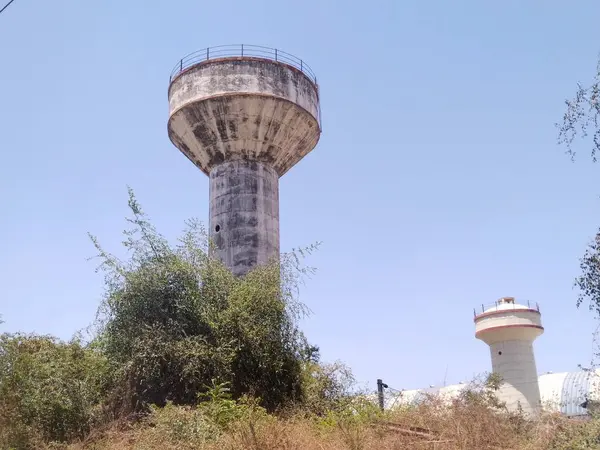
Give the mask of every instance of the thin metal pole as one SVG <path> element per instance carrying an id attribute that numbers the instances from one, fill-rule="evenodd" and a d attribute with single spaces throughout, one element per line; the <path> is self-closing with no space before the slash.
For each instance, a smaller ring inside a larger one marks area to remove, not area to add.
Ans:
<path id="1" fill-rule="evenodd" d="M 180 72 L 184 71 L 183 70 L 183 59 L 181 59 L 180 62 Z"/>
<path id="2" fill-rule="evenodd" d="M 206 58 L 208 61 L 209 57 L 209 48 L 207 48 L 206 51 L 207 52 L 206 54 Z"/>
<path id="3" fill-rule="evenodd" d="M 303 61 L 301 60 L 300 59 L 301 63 L 301 71 L 303 71 Z"/>
<path id="4" fill-rule="evenodd" d="M 384 393 L 383 389 L 384 385 L 383 381 L 381 379 L 377 379 L 377 385 L 378 399 L 379 407 L 383 412 L 384 408 Z"/>
<path id="5" fill-rule="evenodd" d="M 275 61 L 279 60 L 278 59 L 278 57 L 277 52 L 278 52 L 276 48 L 275 50 Z"/>
<path id="6" fill-rule="evenodd" d="M 243 58 L 244 54 L 244 46 L 245 45 L 241 44 L 241 55 Z"/>

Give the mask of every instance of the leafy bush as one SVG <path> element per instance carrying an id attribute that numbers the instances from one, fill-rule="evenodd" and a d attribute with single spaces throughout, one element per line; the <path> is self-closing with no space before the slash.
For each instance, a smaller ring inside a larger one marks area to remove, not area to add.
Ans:
<path id="1" fill-rule="evenodd" d="M 157 440 L 179 448 L 202 448 L 206 443 L 215 442 L 227 432 L 234 432 L 241 431 L 245 426 L 259 427 L 274 420 L 274 416 L 269 416 L 265 410 L 257 404 L 257 400 L 247 397 L 243 397 L 237 401 L 233 400 L 226 383 L 213 383 L 202 396 L 204 401 L 194 407 L 188 406 L 176 406 L 169 402 L 163 407 L 151 406 L 151 413 L 141 424 L 138 430 L 144 436 L 139 438 L 141 447 L 151 444 Z"/>
<path id="2" fill-rule="evenodd" d="M 152 404 L 163 406 L 169 401 L 175 404 L 192 405 L 198 402 L 198 396 L 212 380 L 229 383 L 234 399 L 246 394 L 259 398 L 266 408 L 273 410 L 302 399 L 302 364 L 310 349 L 296 325 L 297 319 L 305 311 L 296 298 L 298 284 L 308 269 L 301 266 L 295 254 L 283 255 L 281 261 L 257 268 L 242 278 L 237 278 L 211 254 L 205 229 L 196 221 L 190 221 L 177 246 L 172 246 L 155 229 L 144 214 L 130 189 L 129 205 L 133 215 L 128 220 L 134 227 L 125 232 L 124 246 L 130 251 L 129 260 L 125 262 L 106 252 L 92 236 L 105 275 L 106 293 L 100 312 L 98 343 L 109 361 L 115 376 L 115 388 L 124 401 L 121 406 L 125 412 L 141 410 Z"/>
<path id="3" fill-rule="evenodd" d="M 163 407 L 152 406 L 150 415 L 142 422 L 138 428 L 140 435 L 138 439 L 141 448 L 156 442 L 167 443 L 178 448 L 188 448 L 192 449 L 201 448 L 203 444 L 215 439 L 218 435 L 219 429 L 197 408 L 189 406 L 176 406 L 169 402 Z"/>
<path id="4" fill-rule="evenodd" d="M 227 383 L 218 384 L 213 381 L 212 385 L 205 393 L 200 396 L 207 400 L 198 405 L 198 408 L 209 421 L 221 430 L 225 430 L 229 429 L 231 425 L 237 421 L 251 419 L 255 420 L 267 418 L 267 413 L 265 409 L 259 406 L 257 399 L 247 396 L 243 396 L 236 401 L 232 399 Z"/>
<path id="5" fill-rule="evenodd" d="M 96 416 L 99 412 L 96 407 L 103 393 L 107 374 L 107 361 L 97 350 L 90 346 L 85 346 L 77 339 L 64 343 L 52 337 L 17 333 L 0 335 L 0 448 L 34 448 L 38 439 L 46 441 L 64 441 L 84 436 L 89 430 Z"/>
<path id="6" fill-rule="evenodd" d="M 600 421 L 596 417 L 594 420 L 579 422 L 568 422 L 559 419 L 552 424 L 551 437 L 545 445 L 546 449 L 551 450 L 579 450 L 596 449 L 600 448 Z"/>
<path id="7" fill-rule="evenodd" d="M 304 364 L 302 381 L 304 397 L 302 406 L 306 411 L 319 416 L 325 415 L 331 412 L 344 410 L 356 398 L 353 391 L 355 380 L 351 370 L 345 365 L 340 362 L 328 364 L 315 361 L 309 361 Z"/>

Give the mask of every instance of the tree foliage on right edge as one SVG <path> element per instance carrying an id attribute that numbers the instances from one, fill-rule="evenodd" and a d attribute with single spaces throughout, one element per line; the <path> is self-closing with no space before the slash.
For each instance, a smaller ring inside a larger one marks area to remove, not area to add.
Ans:
<path id="1" fill-rule="evenodd" d="M 597 156 L 600 151 L 600 60 L 599 60 L 594 78 L 590 84 L 586 86 L 578 83 L 575 95 L 572 99 L 565 101 L 567 108 L 561 125 L 557 125 L 559 129 L 558 143 L 566 146 L 567 153 L 574 159 L 576 153 L 572 146 L 577 137 L 584 139 L 591 136 L 592 140 L 591 156 L 593 161 L 597 162 Z M 590 310 L 594 310 L 600 318 L 600 229 L 589 245 L 580 261 L 581 272 L 574 282 L 579 291 L 577 302 L 578 308 L 585 300 L 589 301 Z"/>
<path id="2" fill-rule="evenodd" d="M 573 159 L 576 153 L 573 147 L 574 140 L 579 137 L 584 139 L 591 135 L 592 141 L 591 156 L 593 161 L 597 162 L 597 156 L 600 151 L 600 61 L 599 59 L 594 80 L 587 86 L 578 83 L 576 92 L 573 98 L 565 101 L 567 108 L 561 125 L 557 125 L 559 129 L 558 143 L 566 146 L 567 152 Z"/>
<path id="3" fill-rule="evenodd" d="M 116 414 L 142 409 L 151 404 L 162 405 L 169 401 L 175 404 L 194 404 L 212 382 L 229 383 L 234 398 L 247 394 L 259 397 L 266 408 L 272 410 L 302 399 L 302 366 L 313 350 L 297 327 L 297 320 L 304 309 L 296 299 L 297 286 L 307 269 L 301 267 L 295 254 L 283 255 L 280 262 L 257 268 L 242 278 L 237 278 L 212 255 L 205 230 L 195 221 L 189 221 L 178 245 L 172 246 L 159 234 L 148 220 L 130 189 L 131 229 L 126 231 L 123 244 L 129 252 L 128 261 L 122 261 L 105 251 L 93 236 L 106 282 L 105 296 L 99 315 L 99 331 L 96 341 L 111 364 L 114 375 L 115 399 L 122 399 Z"/>
<path id="4" fill-rule="evenodd" d="M 590 310 L 594 310 L 600 318 L 600 229 L 593 240 L 589 245 L 580 261 L 581 274 L 575 279 L 575 285 L 579 291 L 577 303 L 578 308 L 585 300 L 588 300 Z"/>

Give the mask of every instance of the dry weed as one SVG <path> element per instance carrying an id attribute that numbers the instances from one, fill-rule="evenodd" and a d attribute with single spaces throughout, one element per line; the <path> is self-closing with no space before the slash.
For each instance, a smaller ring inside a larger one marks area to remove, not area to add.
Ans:
<path id="1" fill-rule="evenodd" d="M 600 420 L 574 421 L 555 415 L 545 415 L 536 422 L 528 421 L 516 415 L 499 414 L 484 406 L 468 405 L 458 402 L 446 407 L 434 398 L 416 407 L 403 409 L 369 420 L 342 420 L 326 426 L 319 419 L 300 416 L 281 418 L 270 416 L 259 419 L 247 418 L 236 422 L 224 432 L 211 434 L 214 430 L 207 425 L 194 409 L 174 408 L 158 420 L 147 421 L 125 429 L 122 424 L 80 444 L 71 446 L 68 450 L 169 450 L 174 449 L 229 450 L 396 450 L 404 449 L 425 450 L 561 450 L 600 449 Z"/>

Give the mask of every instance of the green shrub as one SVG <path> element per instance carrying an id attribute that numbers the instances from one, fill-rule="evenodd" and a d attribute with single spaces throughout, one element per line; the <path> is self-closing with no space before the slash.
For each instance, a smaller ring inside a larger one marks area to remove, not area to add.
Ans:
<path id="1" fill-rule="evenodd" d="M 199 395 L 214 378 L 228 383 L 234 400 L 247 395 L 260 398 L 263 406 L 272 411 L 302 399 L 302 365 L 308 352 L 306 341 L 295 323 L 304 310 L 296 298 L 297 288 L 300 278 L 308 270 L 301 267 L 295 254 L 283 255 L 280 262 L 258 267 L 243 278 L 237 278 L 212 255 L 205 230 L 195 221 L 190 221 L 178 245 L 172 246 L 159 234 L 148 220 L 130 190 L 129 203 L 133 228 L 125 232 L 124 244 L 130 255 L 125 262 L 108 253 L 94 240 L 106 279 L 105 299 L 100 309 L 98 342 L 111 365 L 123 412 L 143 410 L 152 404 L 163 406 L 169 401 L 179 405 L 195 405 Z"/>
<path id="2" fill-rule="evenodd" d="M 254 398 L 243 397 L 237 401 L 232 399 L 226 383 L 213 383 L 201 397 L 203 401 L 196 406 L 176 406 L 169 401 L 164 407 L 151 406 L 151 413 L 141 424 L 139 431 L 143 435 L 140 446 L 150 445 L 157 440 L 176 448 L 201 448 L 207 443 L 216 441 L 227 432 L 233 432 L 238 431 L 248 426 L 252 426 L 273 420 Z"/>
<path id="3" fill-rule="evenodd" d="M 89 430 L 98 412 L 97 406 L 100 401 L 106 381 L 107 373 L 107 361 L 96 349 L 84 345 L 76 339 L 66 343 L 47 336 L 5 333 L 0 336 L 0 448 L 33 448 L 37 438 L 46 441 L 64 441 L 84 436 Z"/>
<path id="4" fill-rule="evenodd" d="M 195 407 L 185 406 L 176 406 L 169 402 L 163 407 L 152 406 L 150 415 L 142 422 L 139 433 L 143 434 L 142 442 L 155 442 L 157 441 L 170 444 L 179 448 L 197 448 L 218 436 L 219 431 L 217 427 L 209 421 L 205 415 Z"/>
<path id="5" fill-rule="evenodd" d="M 211 423 L 221 430 L 227 430 L 233 423 L 243 420 L 259 420 L 267 417 L 267 413 L 265 409 L 259 406 L 259 400 L 247 396 L 243 396 L 236 401 L 232 399 L 229 388 L 227 387 L 228 383 L 217 383 L 213 380 L 212 384 L 205 393 L 199 396 L 205 400 L 198 405 L 198 409 L 206 418 Z"/>
<path id="6" fill-rule="evenodd" d="M 547 445 L 547 450 L 581 450 L 600 449 L 600 420 L 596 418 L 591 420 L 579 422 L 573 421 L 568 422 L 564 421 L 554 424 L 553 435 L 550 441 Z"/>
<path id="7" fill-rule="evenodd" d="M 350 369 L 345 365 L 340 362 L 331 363 L 329 364 L 316 361 L 307 361 L 303 366 L 303 375 L 302 379 L 303 399 L 302 405 L 303 409 L 318 416 L 322 416 L 332 412 L 343 410 L 356 398 L 352 390 L 355 385 L 355 379 Z"/>

